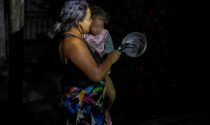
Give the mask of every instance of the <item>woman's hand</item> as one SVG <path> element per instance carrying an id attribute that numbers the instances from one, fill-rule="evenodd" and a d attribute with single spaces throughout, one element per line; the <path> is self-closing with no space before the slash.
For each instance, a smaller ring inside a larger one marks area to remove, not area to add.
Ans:
<path id="1" fill-rule="evenodd" d="M 109 58 L 109 59 L 111 62 L 113 64 L 119 60 L 121 53 L 119 50 L 115 50 L 109 54 L 107 58 Z"/>

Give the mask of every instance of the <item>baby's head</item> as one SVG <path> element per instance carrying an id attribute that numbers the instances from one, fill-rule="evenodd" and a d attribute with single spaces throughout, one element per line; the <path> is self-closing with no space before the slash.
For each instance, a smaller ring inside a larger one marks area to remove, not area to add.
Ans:
<path id="1" fill-rule="evenodd" d="M 97 6 L 92 6 L 91 8 L 90 6 L 91 13 L 92 23 L 90 27 L 90 33 L 94 35 L 97 35 L 101 33 L 104 28 L 104 24 L 108 22 L 108 18 L 106 12 L 101 8 Z"/>

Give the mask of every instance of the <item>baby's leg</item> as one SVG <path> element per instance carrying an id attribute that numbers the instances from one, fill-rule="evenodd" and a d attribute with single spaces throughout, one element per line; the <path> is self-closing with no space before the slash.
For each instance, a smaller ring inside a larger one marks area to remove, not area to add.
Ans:
<path id="1" fill-rule="evenodd" d="M 110 77 L 108 75 L 106 78 L 106 92 L 105 101 L 106 99 L 105 104 L 105 109 L 104 107 L 105 115 L 105 120 L 107 123 L 111 122 L 111 118 L 109 112 L 110 108 L 111 110 L 112 104 L 113 104 L 116 97 L 116 92 L 112 81 Z"/>
<path id="2" fill-rule="evenodd" d="M 108 75 L 106 78 L 106 99 L 108 102 L 107 106 L 107 110 L 110 110 L 111 107 L 114 102 L 114 101 L 116 97 L 116 92 L 112 81 L 110 77 Z"/>

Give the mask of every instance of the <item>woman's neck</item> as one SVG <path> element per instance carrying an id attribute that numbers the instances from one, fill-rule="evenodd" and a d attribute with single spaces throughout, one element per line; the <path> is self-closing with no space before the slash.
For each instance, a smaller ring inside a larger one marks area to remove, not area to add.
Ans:
<path id="1" fill-rule="evenodd" d="M 73 27 L 72 29 L 66 32 L 67 33 L 69 33 L 74 34 L 78 36 L 82 36 L 82 32 L 79 31 L 79 28 Z"/>

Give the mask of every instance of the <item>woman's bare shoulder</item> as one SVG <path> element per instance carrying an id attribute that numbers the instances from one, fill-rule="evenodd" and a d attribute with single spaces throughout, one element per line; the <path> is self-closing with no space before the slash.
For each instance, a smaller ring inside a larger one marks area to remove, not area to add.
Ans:
<path id="1" fill-rule="evenodd" d="M 74 47 L 79 48 L 84 48 L 85 47 L 86 49 L 86 44 L 84 43 L 85 42 L 80 39 L 76 37 L 68 37 L 64 39 L 64 44 L 63 44 L 66 49 L 66 47 L 69 48 L 76 48 Z"/>

